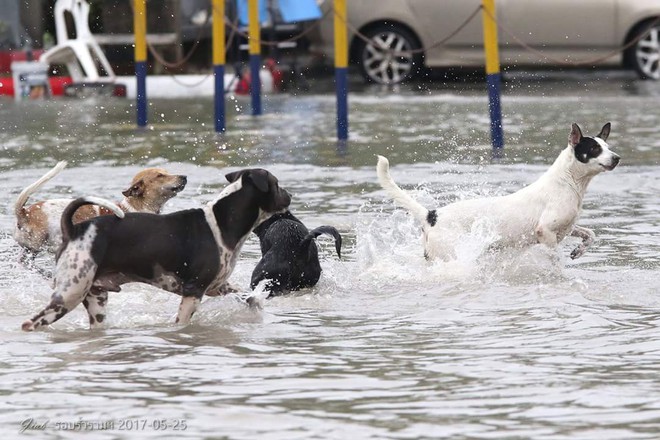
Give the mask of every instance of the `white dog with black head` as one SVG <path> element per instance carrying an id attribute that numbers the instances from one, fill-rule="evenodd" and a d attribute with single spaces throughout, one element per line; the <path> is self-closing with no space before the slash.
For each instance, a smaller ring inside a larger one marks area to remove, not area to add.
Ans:
<path id="1" fill-rule="evenodd" d="M 587 187 L 593 177 L 602 172 L 614 169 L 621 158 L 611 150 L 606 142 L 610 132 L 610 123 L 605 124 L 596 137 L 584 137 L 579 126 L 573 122 L 567 148 L 563 150 L 550 168 L 535 182 L 510 195 L 461 201 L 436 209 L 427 209 L 398 187 L 390 175 L 388 159 L 378 155 L 377 173 L 380 184 L 397 203 L 408 210 L 422 223 L 423 239 L 426 259 L 455 260 L 455 248 L 461 238 L 471 231 L 478 221 L 486 222 L 495 237 L 490 248 L 517 247 L 521 248 L 540 243 L 554 249 L 567 235 L 581 238 L 582 242 L 570 253 L 573 259 L 580 257 L 593 242 L 595 237 L 594 232 L 576 224 L 581 212 L 583 200 Z"/>

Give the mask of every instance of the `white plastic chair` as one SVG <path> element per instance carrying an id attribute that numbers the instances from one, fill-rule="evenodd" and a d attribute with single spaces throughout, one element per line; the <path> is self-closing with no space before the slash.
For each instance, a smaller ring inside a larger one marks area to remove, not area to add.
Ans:
<path id="1" fill-rule="evenodd" d="M 40 61 L 50 64 L 65 64 L 74 82 L 115 82 L 115 74 L 106 57 L 90 30 L 88 22 L 90 7 L 86 0 L 57 0 L 54 10 L 57 44 L 41 55 Z M 75 38 L 70 38 L 66 18 L 67 11 L 71 14 L 73 21 Z"/>

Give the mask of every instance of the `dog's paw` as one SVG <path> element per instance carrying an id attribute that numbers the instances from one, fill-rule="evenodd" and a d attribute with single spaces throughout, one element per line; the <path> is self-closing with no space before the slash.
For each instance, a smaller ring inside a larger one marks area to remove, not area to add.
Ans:
<path id="1" fill-rule="evenodd" d="M 577 247 L 571 252 L 570 257 L 570 258 L 574 260 L 581 257 L 586 251 L 588 247 L 581 245 Z"/>

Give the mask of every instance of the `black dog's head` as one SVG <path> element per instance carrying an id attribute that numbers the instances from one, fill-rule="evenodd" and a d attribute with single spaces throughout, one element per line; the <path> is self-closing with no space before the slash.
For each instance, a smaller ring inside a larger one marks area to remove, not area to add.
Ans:
<path id="1" fill-rule="evenodd" d="M 274 224 L 282 220 L 289 220 L 298 223 L 302 225 L 302 222 L 298 219 L 287 209 L 283 212 L 277 213 L 265 220 L 258 226 L 253 231 L 261 240 L 269 228 Z"/>
<path id="2" fill-rule="evenodd" d="M 273 215 L 253 230 L 259 238 L 262 257 L 253 271 L 251 282 L 252 290 L 263 280 L 269 280 L 265 287 L 273 294 L 279 294 L 289 291 L 312 287 L 318 282 L 322 271 L 319 260 L 317 247 L 315 240 L 320 234 L 327 234 L 335 238 L 335 246 L 337 253 L 341 258 L 341 250 L 342 238 L 338 231 L 332 226 L 321 226 L 310 231 L 300 220 L 287 210 Z"/>
<path id="3" fill-rule="evenodd" d="M 233 184 L 240 181 L 241 188 L 248 186 L 253 187 L 257 192 L 257 199 L 260 209 L 267 213 L 273 213 L 283 211 L 290 205 L 291 197 L 287 191 L 279 187 L 278 179 L 267 170 L 254 168 L 256 169 L 245 169 L 226 174 L 226 179 Z"/>

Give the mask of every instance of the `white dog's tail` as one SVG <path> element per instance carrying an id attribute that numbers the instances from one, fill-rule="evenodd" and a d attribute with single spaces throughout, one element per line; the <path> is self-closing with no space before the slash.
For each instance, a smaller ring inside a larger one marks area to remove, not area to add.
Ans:
<path id="1" fill-rule="evenodd" d="M 21 218 L 23 214 L 23 209 L 29 197 L 37 191 L 43 185 L 62 171 L 67 165 L 67 161 L 60 161 L 49 171 L 36 181 L 24 189 L 19 195 L 15 203 L 14 210 L 15 208 L 15 215 L 19 218 Z"/>
<path id="2" fill-rule="evenodd" d="M 113 212 L 118 218 L 124 218 L 125 214 L 123 210 L 119 206 L 112 202 L 102 198 L 90 196 L 74 199 L 65 209 L 62 214 L 61 221 L 61 228 L 64 242 L 69 242 L 74 232 L 73 216 L 78 209 L 82 206 L 92 204 L 101 206 Z"/>
<path id="3" fill-rule="evenodd" d="M 427 220 L 429 214 L 429 210 L 416 201 L 400 188 L 393 180 L 389 172 L 389 162 L 386 157 L 378 155 L 377 174 L 380 185 L 383 187 L 394 200 L 398 204 L 407 209 L 412 213 L 414 217 L 424 224 Z"/>

